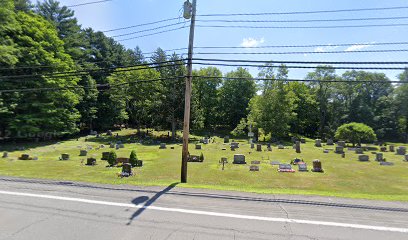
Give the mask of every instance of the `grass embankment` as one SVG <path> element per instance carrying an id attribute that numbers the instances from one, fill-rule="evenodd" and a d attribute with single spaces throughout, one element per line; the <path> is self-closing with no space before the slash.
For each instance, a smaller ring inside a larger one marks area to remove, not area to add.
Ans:
<path id="1" fill-rule="evenodd" d="M 380 166 L 378 162 L 374 162 L 375 155 L 370 152 L 366 152 L 370 157 L 370 162 L 359 162 L 357 154 L 346 150 L 346 159 L 332 152 L 324 154 L 322 149 L 335 147 L 333 146 L 314 147 L 314 141 L 309 140 L 306 144 L 302 144 L 302 153 L 298 154 L 289 145 L 285 150 L 280 150 L 273 146 L 273 152 L 257 152 L 244 140 L 240 141 L 240 148 L 235 151 L 231 151 L 228 145 L 224 145 L 221 138 L 216 138 L 216 142 L 206 145 L 202 144 L 202 150 L 195 150 L 194 144 L 190 144 L 190 153 L 196 155 L 204 154 L 205 158 L 204 163 L 189 163 L 188 174 L 188 184 L 179 184 L 178 187 L 206 188 L 213 189 L 243 191 L 262 193 L 295 194 L 331 196 L 355 198 L 408 201 L 408 162 L 403 162 L 404 157 L 390 152 L 383 153 L 388 162 L 394 162 L 395 166 Z M 136 150 L 139 158 L 144 161 L 144 166 L 140 168 L 134 168 L 135 176 L 128 178 L 117 178 L 116 173 L 120 172 L 120 168 L 107 168 L 107 162 L 100 160 L 102 152 L 111 150 L 107 144 L 104 149 L 96 149 L 102 144 L 106 144 L 114 138 L 89 138 L 86 143 L 84 137 L 59 143 L 41 144 L 23 144 L 2 146 L 0 151 L 9 150 L 9 158 L 0 158 L 0 175 L 34 178 L 54 179 L 66 181 L 80 181 L 113 184 L 150 185 L 167 186 L 180 180 L 181 144 L 168 144 L 167 149 L 159 150 L 159 145 L 145 145 L 138 143 L 125 143 L 125 148 L 116 150 L 118 157 L 129 157 L 131 150 Z M 290 173 L 277 173 L 277 167 L 270 164 L 271 160 L 283 163 L 288 163 L 296 157 L 303 159 L 311 168 L 313 159 L 321 159 L 325 173 L 302 172 Z M 249 172 L 249 165 L 235 165 L 231 164 L 234 154 L 245 154 L 248 163 L 254 160 L 261 160 L 260 172 Z M 92 145 L 92 150 L 88 151 L 88 157 L 96 156 L 98 165 L 92 167 L 84 165 L 87 157 L 79 157 L 79 150 Z M 23 152 L 40 158 L 36 161 L 30 161 L 16 160 Z M 220 157 L 227 157 L 229 161 L 223 172 L 219 163 Z M 70 161 L 59 161 L 60 153 L 70 153 Z M 127 138 L 134 130 L 125 130 L 118 133 Z M 23 146 L 27 148 L 22 151 L 11 150 Z M 172 145 L 176 149 L 169 149 Z M 226 151 L 220 150 L 227 147 Z M 395 144 L 399 146 L 404 144 Z"/>

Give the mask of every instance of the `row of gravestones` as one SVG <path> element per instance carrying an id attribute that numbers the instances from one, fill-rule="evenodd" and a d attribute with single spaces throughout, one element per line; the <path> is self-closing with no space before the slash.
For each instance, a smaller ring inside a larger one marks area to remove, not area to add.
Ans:
<path id="1" fill-rule="evenodd" d="M 275 162 L 270 163 L 273 165 L 279 165 L 278 171 L 282 172 L 286 172 L 293 171 L 291 165 L 289 164 L 282 164 Z M 245 159 L 245 155 L 241 154 L 234 154 L 233 163 L 234 164 L 247 164 Z M 313 167 L 312 171 L 315 172 L 323 172 L 322 163 L 318 160 L 314 160 L 313 163 Z M 262 162 L 258 161 L 251 161 L 250 171 L 259 171 L 259 167 L 258 165 Z M 295 164 L 299 165 L 299 171 L 308 171 L 307 169 L 307 165 L 302 161 L 303 162 L 298 162 Z M 224 170 L 224 166 L 227 162 L 228 164 L 227 158 L 223 157 L 222 157 L 220 161 L 220 163 L 224 165 L 223 166 L 222 170 Z"/>

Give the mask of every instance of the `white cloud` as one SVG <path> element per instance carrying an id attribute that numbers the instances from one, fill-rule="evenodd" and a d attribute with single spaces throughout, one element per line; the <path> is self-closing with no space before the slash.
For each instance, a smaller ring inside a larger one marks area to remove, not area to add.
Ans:
<path id="1" fill-rule="evenodd" d="M 372 45 L 362 44 L 355 44 L 357 45 L 353 45 L 344 50 L 344 51 L 348 52 L 361 50 L 365 48 L 369 47 Z"/>
<path id="2" fill-rule="evenodd" d="M 247 48 L 256 47 L 265 42 L 264 38 L 257 39 L 255 38 L 244 38 L 241 43 L 240 46 L 243 47 Z"/>
<path id="3" fill-rule="evenodd" d="M 316 52 L 325 52 L 337 49 L 339 47 L 337 46 L 326 46 L 322 47 L 317 47 L 313 50 Z"/>

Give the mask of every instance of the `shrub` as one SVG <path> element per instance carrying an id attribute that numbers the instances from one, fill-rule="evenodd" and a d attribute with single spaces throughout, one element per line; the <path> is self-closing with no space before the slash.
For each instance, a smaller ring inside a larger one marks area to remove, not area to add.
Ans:
<path id="1" fill-rule="evenodd" d="M 115 152 L 116 151 L 111 151 L 109 154 L 109 156 L 107 160 L 110 166 L 114 166 L 116 163 L 117 156 Z"/>
<path id="2" fill-rule="evenodd" d="M 377 138 L 372 128 L 362 123 L 357 123 L 353 122 L 351 123 L 345 124 L 339 127 L 336 132 L 335 134 L 335 138 L 345 140 L 352 143 L 354 147 L 356 143 L 361 144 L 361 142 L 371 142 L 376 140 Z"/>
<path id="3" fill-rule="evenodd" d="M 204 157 L 203 153 L 201 153 L 199 158 L 200 162 L 203 162 L 204 161 Z"/>
<path id="4" fill-rule="evenodd" d="M 132 166 L 136 166 L 137 164 L 138 159 L 136 153 L 136 151 L 132 150 L 132 151 L 129 158 L 129 162 Z"/>

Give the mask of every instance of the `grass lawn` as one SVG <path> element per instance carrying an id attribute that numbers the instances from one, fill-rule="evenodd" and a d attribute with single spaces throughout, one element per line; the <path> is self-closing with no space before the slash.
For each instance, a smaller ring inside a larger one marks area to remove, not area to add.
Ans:
<path id="1" fill-rule="evenodd" d="M 408 201 L 408 162 L 403 162 L 404 157 L 390 152 L 383 153 L 388 162 L 394 162 L 395 166 L 381 166 L 375 161 L 375 155 L 368 151 L 364 153 L 370 156 L 370 162 L 358 162 L 358 155 L 351 151 L 346 151 L 346 158 L 341 158 L 341 155 L 331 152 L 327 154 L 323 153 L 323 149 L 334 149 L 335 146 L 314 147 L 314 141 L 310 140 L 301 146 L 302 154 L 297 154 L 291 145 L 280 151 L 275 145 L 272 152 L 257 152 L 249 146 L 246 140 L 238 140 L 240 148 L 235 151 L 231 151 L 228 145 L 224 145 L 222 139 L 216 137 L 216 142 L 206 145 L 202 144 L 202 150 L 195 150 L 194 144 L 189 144 L 190 154 L 199 155 L 203 152 L 205 159 L 203 163 L 188 163 L 188 183 L 177 185 L 181 187 L 204 188 L 243 191 L 263 193 L 294 194 L 331 196 L 357 198 Z M 101 144 L 108 144 L 113 138 L 90 138 L 86 141 L 82 138 L 56 143 L 41 143 L 5 145 L 0 147 L 0 151 L 9 151 L 9 158 L 0 158 L 0 175 L 9 176 L 91 182 L 113 184 L 148 185 L 167 186 L 180 180 L 181 144 L 168 144 L 166 149 L 160 149 L 158 144 L 146 145 L 125 142 L 125 148 L 116 150 L 118 157 L 129 157 L 131 150 L 136 150 L 139 159 L 143 160 L 144 166 L 140 168 L 134 168 L 135 176 L 127 178 L 118 178 L 116 174 L 120 172 L 121 168 L 108 168 L 106 161 L 100 160 L 102 152 L 111 150 L 108 145 L 103 149 L 96 150 Z M 270 161 L 279 161 L 284 164 L 297 157 L 303 159 L 311 169 L 313 159 L 320 159 L 325 172 L 321 173 L 308 172 L 278 173 L 277 166 L 271 166 Z M 259 172 L 249 172 L 249 165 L 232 165 L 233 154 L 245 154 L 247 163 L 257 159 L 261 161 Z M 97 160 L 97 166 L 86 166 L 86 157 L 79 157 L 80 148 L 84 149 L 91 145 L 93 149 L 88 151 L 88 157 L 94 156 Z M 36 161 L 16 160 L 23 152 L 40 158 Z M 227 157 L 229 162 L 223 172 L 219 163 L 220 157 Z M 127 139 L 134 130 L 125 130 L 118 132 L 123 139 Z M 71 160 L 66 161 L 59 161 L 60 153 L 70 153 Z M 22 152 L 13 149 L 23 146 L 27 147 Z M 220 150 L 227 147 L 226 151 Z M 402 143 L 395 146 L 403 146 Z M 169 148 L 174 145 L 174 149 Z"/>

